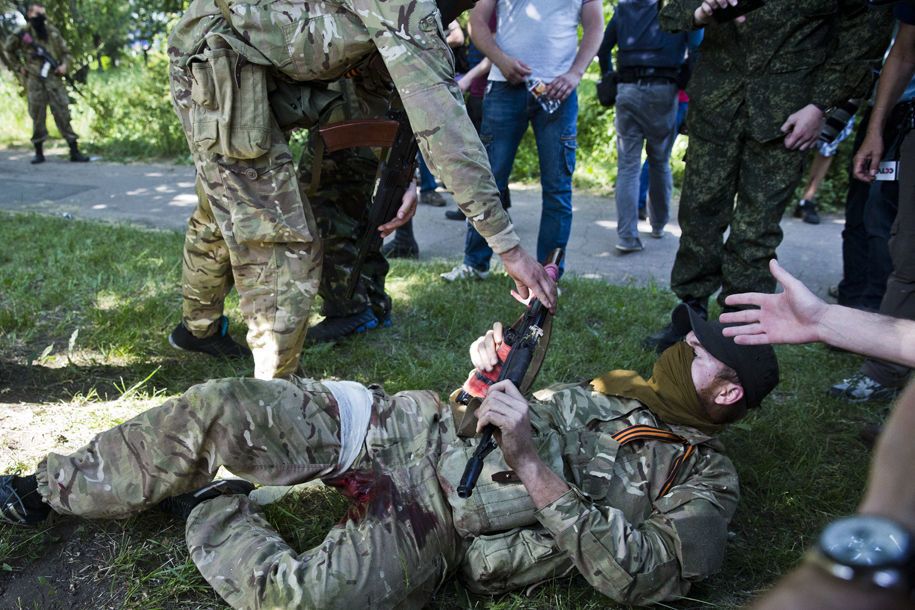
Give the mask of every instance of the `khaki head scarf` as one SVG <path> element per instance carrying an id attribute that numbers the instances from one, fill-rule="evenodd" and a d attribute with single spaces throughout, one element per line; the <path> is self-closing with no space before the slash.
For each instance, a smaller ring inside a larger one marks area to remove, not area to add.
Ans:
<path id="1" fill-rule="evenodd" d="M 615 395 L 637 400 L 646 406 L 665 423 L 692 427 L 712 436 L 721 431 L 725 426 L 713 422 L 699 398 L 692 379 L 691 368 L 694 355 L 693 350 L 686 343 L 681 341 L 665 351 L 655 363 L 652 377 L 647 381 L 635 372 L 622 370 L 612 371 L 593 380 L 591 384 L 594 390 L 606 395 Z"/>

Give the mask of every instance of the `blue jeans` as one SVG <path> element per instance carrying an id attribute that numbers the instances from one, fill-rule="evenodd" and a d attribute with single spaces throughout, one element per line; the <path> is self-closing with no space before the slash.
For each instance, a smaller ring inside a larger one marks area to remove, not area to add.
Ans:
<path id="1" fill-rule="evenodd" d="M 423 192 L 434 191 L 437 187 L 437 183 L 436 179 L 427 166 L 421 153 L 418 153 L 420 176 L 421 179 L 420 184 L 420 190 Z"/>
<path id="2" fill-rule="evenodd" d="M 499 81 L 491 81 L 483 102 L 483 118 L 481 130 L 481 140 L 486 148 L 496 184 L 505 202 L 509 179 L 519 144 L 529 123 L 532 127 L 538 150 L 542 195 L 542 210 L 537 245 L 537 259 L 543 262 L 554 248 L 566 248 L 570 236 L 572 221 L 572 174 L 575 168 L 577 139 L 577 96 L 574 91 L 553 114 L 547 114 L 523 85 L 515 86 Z M 488 271 L 493 253 L 482 236 L 468 223 L 463 263 L 480 271 Z"/>
<path id="3" fill-rule="evenodd" d="M 639 184 L 639 191 L 638 208 L 639 212 L 643 212 L 646 208 L 649 185 L 649 159 L 646 159 L 642 166 Z M 688 106 L 688 102 L 682 101 L 678 103 L 675 125 L 677 133 L 685 119 Z"/>

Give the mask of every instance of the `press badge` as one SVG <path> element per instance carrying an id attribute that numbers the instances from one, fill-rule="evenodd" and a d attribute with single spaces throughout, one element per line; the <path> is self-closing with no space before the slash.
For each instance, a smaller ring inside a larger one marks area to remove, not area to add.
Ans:
<path id="1" fill-rule="evenodd" d="M 884 161 L 879 163 L 877 172 L 875 178 L 878 181 L 897 181 L 897 171 L 898 161 Z"/>

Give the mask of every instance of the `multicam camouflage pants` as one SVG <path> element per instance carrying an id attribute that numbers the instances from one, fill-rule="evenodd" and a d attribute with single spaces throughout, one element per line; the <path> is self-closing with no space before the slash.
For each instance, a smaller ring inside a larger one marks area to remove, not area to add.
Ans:
<path id="1" fill-rule="evenodd" d="M 286 137 L 274 121 L 272 127 L 269 152 L 255 159 L 244 160 L 196 152 L 190 115 L 194 103 L 191 98 L 191 79 L 183 69 L 171 66 L 170 79 L 173 102 L 188 139 L 204 194 L 188 225 L 183 270 L 185 324 L 192 333 L 201 337 L 216 331 L 214 321 L 222 314 L 222 303 L 231 283 L 228 279 L 231 270 L 248 330 L 247 339 L 254 356 L 256 377 L 264 379 L 291 375 L 297 368 L 306 329 L 309 310 L 320 280 L 322 250 L 316 227 L 308 202 L 300 190 Z"/>
<path id="2" fill-rule="evenodd" d="M 783 235 L 780 224 L 784 210 L 802 177 L 806 153 L 785 148 L 783 139 L 760 143 L 747 136 L 747 118 L 742 111 L 729 130 L 731 137 L 725 141 L 708 140 L 691 131 L 686 158 L 686 168 L 678 218 L 683 233 L 671 275 L 671 287 L 681 300 L 705 299 L 721 288 L 718 299 L 723 307 L 726 295 L 745 292 L 772 292 L 776 285 L 768 270 L 768 261 L 774 257 Z M 728 228 L 731 232 L 724 243 L 723 235 Z"/>
<path id="3" fill-rule="evenodd" d="M 346 518 L 329 532 L 322 544 L 301 554 L 290 548 L 266 522 L 259 508 L 241 496 L 226 496 L 202 503 L 192 512 L 185 529 L 191 557 L 209 583 L 234 608 L 396 608 L 424 606 L 445 575 L 457 568 L 462 547 L 434 470 L 443 445 L 452 439 L 451 413 L 432 392 L 403 392 L 390 397 L 375 387 L 372 417 L 364 447 L 350 471 L 329 482 L 354 501 Z M 312 381 L 229 379 L 208 382 L 95 437 L 87 446 L 69 455 L 50 454 L 38 470 L 40 491 L 54 511 L 87 517 L 123 517 L 149 507 L 166 497 L 201 486 L 211 480 L 221 465 L 258 484 L 287 485 L 309 481 L 339 458 L 340 438 L 337 402 L 325 385 Z"/>
<path id="4" fill-rule="evenodd" d="M 69 98 L 66 88 L 62 79 L 54 75 L 49 75 L 45 80 L 31 74 L 28 78 L 26 85 L 28 101 L 28 110 L 33 122 L 33 135 L 31 140 L 34 145 L 44 142 L 48 137 L 46 122 L 47 107 L 50 106 L 53 118 L 62 137 L 68 142 L 75 142 L 78 138 L 70 125 Z"/>

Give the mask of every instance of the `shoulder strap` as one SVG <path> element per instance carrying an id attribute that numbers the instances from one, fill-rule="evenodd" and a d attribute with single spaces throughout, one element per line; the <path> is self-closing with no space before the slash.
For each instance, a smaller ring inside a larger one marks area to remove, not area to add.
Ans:
<path id="1" fill-rule="evenodd" d="M 664 430 L 646 425 L 632 425 L 617 432 L 611 436 L 622 446 L 638 441 L 647 441 L 654 440 L 671 443 L 680 443 L 683 447 L 683 452 L 674 460 L 669 473 L 657 497 L 662 497 L 670 491 L 683 465 L 695 452 L 695 447 L 684 438 L 668 430 Z"/>

